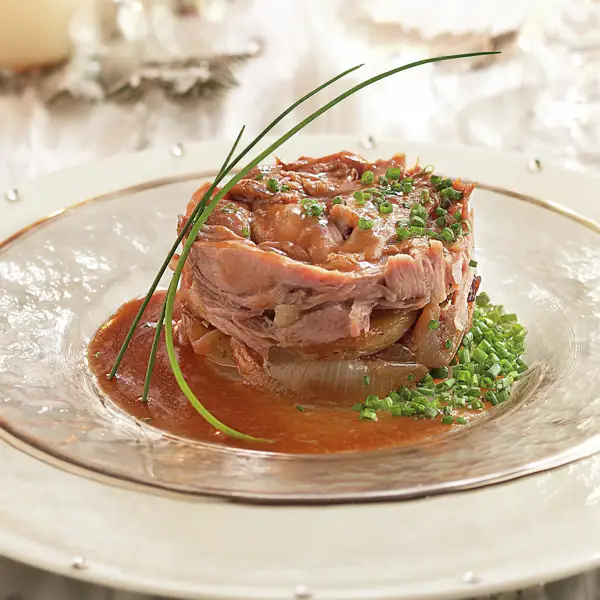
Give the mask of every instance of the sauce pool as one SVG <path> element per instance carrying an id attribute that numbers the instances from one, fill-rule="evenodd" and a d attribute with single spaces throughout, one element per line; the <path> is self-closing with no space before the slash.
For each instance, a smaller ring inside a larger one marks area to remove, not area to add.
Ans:
<path id="1" fill-rule="evenodd" d="M 156 324 L 166 293 L 158 292 L 151 300 L 126 352 L 116 377 L 109 381 L 105 375 L 110 371 L 131 324 L 143 299 L 133 300 L 123 305 L 96 333 L 88 347 L 89 365 L 105 395 L 121 409 L 148 424 L 175 435 L 211 443 L 273 452 L 315 454 L 373 450 L 419 443 L 450 430 L 451 426 L 442 424 L 439 419 L 414 419 L 381 414 L 377 422 L 358 419 L 358 413 L 342 400 L 302 405 L 305 410 L 298 409 L 298 399 L 259 391 L 228 375 L 235 375 L 235 370 L 217 367 L 203 357 L 195 354 L 190 346 L 176 346 L 180 367 L 191 389 L 208 410 L 227 425 L 252 436 L 270 439 L 273 443 L 260 443 L 237 440 L 217 431 L 198 414 L 180 390 L 169 365 L 163 336 L 157 353 L 148 402 L 144 404 L 141 399 L 148 359 Z M 179 320 L 179 307 L 176 302 L 174 320 Z"/>

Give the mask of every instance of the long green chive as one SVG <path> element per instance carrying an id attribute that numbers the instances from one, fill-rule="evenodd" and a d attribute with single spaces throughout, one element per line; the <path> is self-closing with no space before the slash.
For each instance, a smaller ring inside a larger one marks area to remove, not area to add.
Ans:
<path id="1" fill-rule="evenodd" d="M 161 334 L 163 329 L 166 310 L 166 301 L 163 306 L 157 323 L 148 361 L 141 400 L 143 403 L 147 403 L 148 399 L 150 385 Z M 158 284 L 158 281 L 164 272 L 166 266 L 164 262 L 151 287 L 152 292 L 149 292 L 141 306 L 128 333 L 124 343 L 121 348 L 109 377 L 110 380 L 114 376 L 126 349 L 138 323 Z M 232 147 L 219 171 L 219 175 L 224 174 L 244 132 L 245 126 L 241 129 Z M 201 202 L 205 200 L 208 194 L 212 195 L 212 192 L 216 186 L 213 183 L 207 191 Z M 172 249 L 177 247 L 182 236 L 181 234 Z"/>
<path id="2" fill-rule="evenodd" d="M 180 257 L 176 265 L 167 294 L 165 316 L 166 327 L 165 332 L 167 352 L 172 369 L 179 386 L 194 408 L 212 425 L 224 433 L 238 438 L 257 441 L 257 439 L 232 429 L 214 417 L 197 399 L 185 380 L 178 363 L 173 340 L 172 324 L 175 296 L 184 265 L 199 232 L 217 204 L 229 191 L 235 185 L 263 160 L 290 138 L 314 120 L 349 96 L 374 83 L 399 72 L 421 65 L 448 60 L 493 54 L 498 52 L 479 52 L 445 56 L 421 60 L 395 68 L 370 78 L 341 94 L 314 112 L 274 142 L 243 168 L 209 201 L 213 192 L 218 184 L 259 140 L 283 118 L 297 106 L 327 86 L 359 67 L 355 67 L 337 76 L 311 92 L 288 108 L 274 121 L 241 153 L 230 163 L 225 162 L 227 168 L 221 171 L 188 220 L 172 250 L 165 260 L 163 266 L 135 318 L 109 376 L 113 378 L 142 315 L 163 274 L 182 240 L 187 235 Z"/>
<path id="3" fill-rule="evenodd" d="M 207 202 L 218 185 L 237 164 L 278 124 L 288 115 L 299 106 L 322 90 L 363 66 L 362 64 L 353 67 L 332 78 L 308 93 L 288 107 L 269 124 L 261 132 L 233 161 L 230 160 L 237 147 L 246 127 L 242 127 L 224 163 L 215 179 L 193 211 L 168 253 L 152 283 L 132 323 L 108 376 L 109 380 L 113 379 L 116 374 L 135 331 L 162 277 L 169 265 L 180 244 L 199 215 L 205 210 Z M 255 178 L 263 180 L 264 174 L 260 171 Z"/>

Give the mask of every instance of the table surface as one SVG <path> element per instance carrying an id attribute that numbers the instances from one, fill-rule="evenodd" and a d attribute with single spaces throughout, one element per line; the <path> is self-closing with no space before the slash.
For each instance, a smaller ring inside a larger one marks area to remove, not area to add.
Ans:
<path id="1" fill-rule="evenodd" d="M 367 61 L 360 78 L 355 73 L 295 111 L 293 117 L 276 128 L 279 133 L 345 88 L 370 74 L 415 59 L 403 48 L 400 52 L 390 36 L 379 36 L 380 30 L 359 22 L 350 2 L 308 0 L 298 9 L 298 2 L 259 0 L 241 5 L 236 3 L 235 24 L 242 26 L 247 38 L 258 37 L 265 43 L 261 55 L 236 68 L 237 87 L 216 96 L 194 101 L 168 98 L 156 89 L 135 103 L 63 101 L 47 106 L 41 101 L 39 91 L 34 85 L 16 93 L 0 92 L 0 191 L 15 185 L 24 178 L 94 160 L 100 157 L 152 147 L 164 147 L 166 153 L 175 143 L 221 137 L 233 139 L 243 123 L 249 136 L 257 132 L 276 114 L 305 92 L 352 65 Z M 356 133 L 358 139 L 396 138 L 401 152 L 403 139 L 462 141 L 455 117 L 466 96 L 443 92 L 457 86 L 458 77 L 430 65 L 389 79 L 352 97 L 311 125 L 306 131 L 322 133 Z M 48 574 L 0 558 L 0 600 L 151 600 L 148 596 L 114 591 Z M 497 600 L 594 600 L 600 597 L 599 573 L 588 573 L 560 582 L 496 596 Z M 478 94 L 493 91 L 495 78 L 485 68 L 481 74 L 467 74 L 469 84 Z M 518 85 L 523 76 L 519 57 L 506 60 L 513 84 Z M 515 4 L 505 25 L 508 29 L 522 17 L 524 2 Z M 448 15 L 437 12 L 438 21 L 430 19 L 429 28 L 433 31 Z M 385 10 L 385 0 L 372 4 Z M 472 19 L 482 19 L 481 13 L 474 10 Z M 494 27 L 502 29 L 501 20 Z"/>

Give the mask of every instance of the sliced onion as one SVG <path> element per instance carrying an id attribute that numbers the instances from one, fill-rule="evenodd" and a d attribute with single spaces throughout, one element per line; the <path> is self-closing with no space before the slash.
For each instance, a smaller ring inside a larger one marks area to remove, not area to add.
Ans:
<path id="1" fill-rule="evenodd" d="M 369 331 L 355 338 L 348 337 L 325 344 L 289 348 L 290 351 L 303 357 L 314 359 L 355 358 L 374 354 L 390 346 L 403 337 L 416 321 L 419 311 L 382 310 L 373 312 L 371 318 L 371 323 Z"/>
<path id="2" fill-rule="evenodd" d="M 204 356 L 208 359 L 221 366 L 228 367 L 236 367 L 231 354 L 230 340 L 229 336 L 216 329 L 213 329 L 201 337 L 191 341 L 192 346 L 195 353 Z"/>
<path id="3" fill-rule="evenodd" d="M 373 394 L 383 397 L 393 390 L 408 383 L 408 378 L 412 375 L 411 381 L 416 382 L 423 378 L 428 372 L 427 368 L 417 363 L 388 361 L 377 358 L 331 360 L 308 360 L 286 350 L 276 348 L 271 350 L 268 360 L 264 364 L 264 370 L 278 385 L 303 397 L 327 399 L 353 403 L 361 401 L 368 395 Z"/>
<path id="4" fill-rule="evenodd" d="M 469 303 L 467 317 L 464 329 L 457 329 L 455 324 L 456 306 L 450 305 L 442 310 L 439 305 L 431 304 L 424 308 L 412 332 L 409 347 L 416 357 L 416 360 L 430 368 L 440 367 L 448 365 L 456 353 L 464 335 L 472 323 L 473 303 Z M 439 321 L 439 328 L 435 330 L 430 330 L 429 325 L 431 321 Z"/>

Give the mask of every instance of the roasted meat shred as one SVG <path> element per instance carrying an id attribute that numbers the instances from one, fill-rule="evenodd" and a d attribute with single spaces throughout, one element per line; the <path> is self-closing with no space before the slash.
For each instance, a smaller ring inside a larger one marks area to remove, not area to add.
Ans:
<path id="1" fill-rule="evenodd" d="M 397 241 L 396 224 L 408 219 L 412 205 L 421 199 L 421 190 L 429 191 L 426 228 L 438 232 L 443 228 L 436 220 L 442 197 L 430 180 L 431 175 L 417 167 L 406 169 L 404 155 L 371 162 L 347 151 L 320 158 L 301 158 L 291 164 L 279 161 L 274 166 L 254 169 L 220 201 L 196 239 L 184 270 L 182 289 L 183 317 L 181 326 L 182 338 L 193 343 L 198 321 L 210 325 L 235 339 L 234 358 L 253 356 L 253 364 L 267 359 L 271 348 L 278 347 L 302 354 L 341 345 L 347 352 L 353 338 L 363 340 L 370 330 L 372 315 L 382 311 L 411 312 L 410 330 L 398 330 L 402 338 L 389 341 L 407 348 L 421 365 L 432 367 L 448 364 L 471 321 L 474 271 L 470 264 L 473 250 L 472 217 L 468 202 L 473 186 L 454 181 L 452 187 L 463 195 L 447 207 L 447 226 L 460 222 L 468 227 L 451 242 L 421 236 Z M 354 192 L 375 187 L 388 168 L 400 169 L 401 176 L 414 179 L 410 192 L 385 195 L 392 212 L 381 214 L 376 203 L 355 198 Z M 180 230 L 207 189 L 207 183 L 195 193 L 179 223 Z M 371 186 L 360 184 L 364 171 L 373 171 L 376 182 Z M 430 321 L 439 321 L 438 329 L 429 328 Z M 239 372 L 257 372 L 254 367 Z M 372 228 L 360 227 L 366 221 Z"/>

